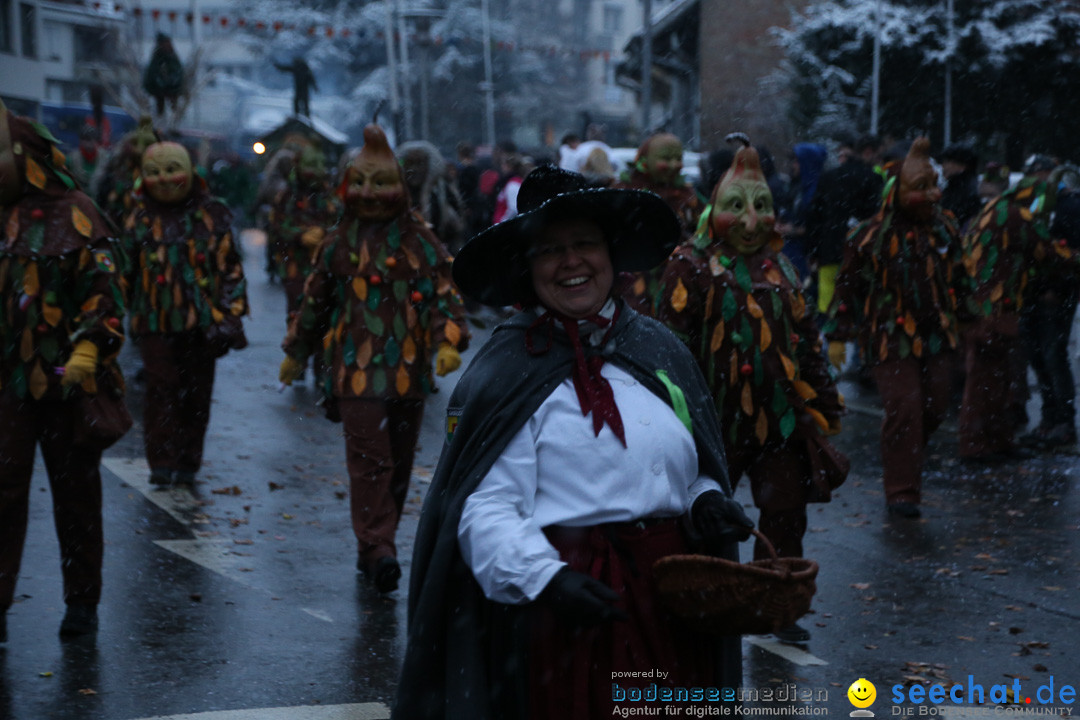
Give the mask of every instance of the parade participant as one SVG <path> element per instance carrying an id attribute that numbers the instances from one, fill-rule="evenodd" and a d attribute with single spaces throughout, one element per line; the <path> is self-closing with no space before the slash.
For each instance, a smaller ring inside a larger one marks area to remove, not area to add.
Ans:
<path id="1" fill-rule="evenodd" d="M 1040 301 L 1048 292 L 1055 300 L 1057 292 L 1073 296 L 1080 267 L 1067 243 L 1055 243 L 1048 228 L 1056 197 L 1056 187 L 1045 178 L 1029 175 L 983 208 L 963 238 L 967 291 L 961 309 L 963 319 L 971 320 L 964 334 L 967 375 L 959 421 L 959 453 L 962 458 L 985 462 L 1022 458 L 1030 455 L 1014 445 L 1015 417 L 1007 401 L 1012 384 L 1027 381 L 1016 373 L 1010 358 L 1022 351 L 1020 345 L 1022 316 L 1030 317 L 1028 354 L 1040 383 L 1043 399 L 1043 421 L 1035 432 L 1036 438 L 1056 425 L 1065 442 L 1075 442 L 1072 405 L 1074 390 L 1067 360 L 1063 363 L 1068 375 L 1055 386 L 1042 352 L 1064 329 L 1066 344 L 1076 300 L 1067 306 L 1067 317 L 1058 326 L 1039 331 Z"/>
<path id="2" fill-rule="evenodd" d="M 364 129 L 364 146 L 347 170 L 339 191 L 344 203 L 343 219 L 324 239 L 304 290 L 299 313 L 293 318 L 283 345 L 286 355 L 280 369 L 280 380 L 288 385 L 302 374 L 307 357 L 319 351 L 328 370 L 322 387 L 329 418 L 344 422 L 352 525 L 358 544 L 358 566 L 383 594 L 396 590 L 401 573 L 394 539 L 409 484 L 425 397 L 435 389 L 431 365 L 433 359 L 440 377 L 458 368 L 469 338 L 462 303 L 450 281 L 450 256 L 421 219 L 412 213 L 402 171 L 380 127 L 371 124 Z"/>
<path id="3" fill-rule="evenodd" d="M 312 267 L 313 257 L 328 229 L 337 223 L 341 209 L 340 202 L 329 186 L 323 152 L 312 145 L 305 145 L 294 157 L 293 167 L 287 176 L 286 185 L 278 191 L 270 211 L 268 221 L 268 241 L 273 249 L 272 263 L 279 275 L 286 294 L 287 323 L 298 309 L 305 280 Z"/>
<path id="4" fill-rule="evenodd" d="M 185 91 L 185 73 L 184 68 L 172 44 L 170 37 L 158 31 L 155 41 L 155 46 L 148 64 L 144 72 L 142 85 L 144 90 L 155 100 L 156 116 L 164 116 L 166 100 L 172 110 L 175 114 L 178 101 Z"/>
<path id="5" fill-rule="evenodd" d="M 940 203 L 942 208 L 953 213 L 961 232 L 965 231 L 973 217 L 978 214 L 983 204 L 978 194 L 978 161 L 973 149 L 963 145 L 950 145 L 940 153 L 939 158 L 945 183 Z"/>
<path id="6" fill-rule="evenodd" d="M 686 343 L 704 373 L 719 412 L 730 477 L 736 486 L 743 473 L 749 477 L 754 501 L 760 512 L 759 527 L 781 556 L 803 557 L 802 539 L 807 529 L 807 503 L 829 501 L 831 490 L 844 481 L 849 463 L 823 437 L 838 432 L 843 405 L 822 353 L 816 325 L 801 292 L 797 271 L 779 250 L 783 240 L 776 231 L 771 193 L 759 166 L 757 151 L 748 145 L 737 152 L 731 167 L 716 187 L 693 242 L 679 246 L 665 266 L 656 316 Z M 806 642 L 810 632 L 794 623 L 776 633 L 783 642 Z M 760 541 L 755 546 L 755 559 L 771 557 Z"/>
<path id="7" fill-rule="evenodd" d="M 95 631 L 102 584 L 103 539 L 100 456 L 107 443 L 85 431 L 93 417 L 86 411 L 87 400 L 100 393 L 108 394 L 101 400 L 122 406 L 122 381 L 114 360 L 122 344 L 122 294 L 116 277 L 111 228 L 67 171 L 58 143 L 42 125 L 10 113 L 0 102 L 0 228 L 4 228 L 0 248 L 0 642 L 6 641 L 6 614 L 12 603 L 24 545 L 36 446 L 40 446 L 49 481 L 60 549 L 66 612 L 60 628 L 61 635 L 80 635 Z"/>
<path id="8" fill-rule="evenodd" d="M 688 184 L 682 176 L 683 160 L 683 145 L 677 136 L 669 133 L 658 133 L 646 139 L 639 147 L 631 171 L 614 187 L 647 190 L 659 195 L 675 213 L 680 223 L 682 241 L 689 239 L 696 229 L 702 205 L 694 188 Z M 659 275 L 664 269 L 661 267 L 652 272 L 635 274 L 623 294 L 628 303 L 637 311 L 652 316 L 655 312 L 656 295 L 659 289 Z"/>
<path id="9" fill-rule="evenodd" d="M 927 442 L 942 420 L 949 401 L 953 349 L 957 346 L 956 299 L 952 288 L 960 259 L 960 245 L 953 219 L 938 207 L 937 175 L 929 161 L 929 140 L 917 138 L 903 162 L 890 164 L 882 208 L 852 231 L 836 283 L 836 292 L 825 327 L 830 357 L 838 368 L 844 360 L 844 342 L 857 338 L 862 361 L 870 367 L 884 407 L 881 441 L 886 502 L 889 514 L 906 518 L 920 517 L 922 474 Z"/>
<path id="10" fill-rule="evenodd" d="M 102 156 L 100 149 L 98 128 L 88 123 L 82 126 L 79 131 L 79 143 L 77 148 L 67 156 L 66 163 L 74 179 L 78 181 L 81 188 L 88 188 L 96 168 Z"/>
<path id="11" fill-rule="evenodd" d="M 463 204 L 455 183 L 449 176 L 446 163 L 435 146 L 425 141 L 411 141 L 402 144 L 397 149 L 414 209 L 420 213 L 438 239 L 448 250 L 460 248 L 462 241 L 461 234 L 464 229 L 462 216 Z"/>
<path id="12" fill-rule="evenodd" d="M 92 179 L 91 190 L 97 203 L 106 215 L 117 227 L 121 227 L 127 215 L 132 211 L 134 204 L 131 193 L 139 177 L 141 162 L 143 153 L 148 146 L 159 141 L 149 116 L 143 116 L 134 130 L 124 136 L 107 159 L 97 165 Z"/>
<path id="13" fill-rule="evenodd" d="M 869 218 L 879 210 L 883 181 L 873 168 L 881 143 L 875 136 L 864 136 L 854 143 L 849 140 L 842 140 L 838 151 L 839 165 L 822 173 L 806 214 L 804 244 L 810 264 L 816 266 L 817 284 L 817 311 L 826 313 L 832 301 L 835 279 L 845 251 L 845 242 L 852 228 L 859 222 Z"/>
<path id="14" fill-rule="evenodd" d="M 124 224 L 124 241 L 128 262 L 130 332 L 137 340 L 145 368 L 146 392 L 143 418 L 144 444 L 152 484 L 193 487 L 202 462 L 205 436 L 209 422 L 216 361 L 230 350 L 246 347 L 241 317 L 248 313 L 245 276 L 231 233 L 231 215 L 225 204 L 210 195 L 202 179 L 193 173 L 188 151 L 179 143 L 161 142 L 148 146 L 142 157 L 140 184 L 136 192 L 137 205 Z"/>
<path id="15" fill-rule="evenodd" d="M 522 214 L 471 239 L 455 259 L 454 278 L 467 296 L 492 307 L 521 303 L 526 309 L 499 327 L 458 383 L 448 405 L 448 438 L 421 514 L 411 572 L 407 650 L 392 716 L 401 718 L 492 717 L 585 719 L 610 716 L 614 673 L 663 668 L 668 674 L 660 685 L 738 687 L 741 677 L 739 639 L 701 636 L 680 625 L 660 606 L 651 581 L 654 560 L 687 551 L 680 523 L 712 553 L 737 558 L 734 541 L 747 538 L 752 524 L 730 495 L 718 420 L 694 359 L 668 330 L 629 308 L 612 290 L 616 271 L 643 271 L 663 261 L 680 236 L 677 220 L 660 198 L 640 190 L 590 189 L 584 176 L 544 165 L 526 177 L 519 196 Z"/>

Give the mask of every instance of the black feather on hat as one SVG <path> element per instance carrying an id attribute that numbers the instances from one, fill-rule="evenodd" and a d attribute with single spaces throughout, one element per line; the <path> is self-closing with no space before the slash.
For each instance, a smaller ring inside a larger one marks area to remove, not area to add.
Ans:
<path id="1" fill-rule="evenodd" d="M 649 191 L 591 187 L 583 175 L 544 164 L 532 171 L 522 182 L 517 198 L 518 216 L 482 231 L 466 243 L 453 261 L 453 280 L 463 294 L 483 304 L 498 307 L 536 302 L 527 252 L 544 227 L 555 220 L 586 219 L 597 223 L 603 230 L 615 272 L 637 272 L 651 269 L 665 260 L 680 240 L 680 228 L 676 215 L 659 196 Z"/>

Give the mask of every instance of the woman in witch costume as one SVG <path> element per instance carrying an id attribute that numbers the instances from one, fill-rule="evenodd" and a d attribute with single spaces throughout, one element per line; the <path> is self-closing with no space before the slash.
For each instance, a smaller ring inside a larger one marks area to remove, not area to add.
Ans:
<path id="1" fill-rule="evenodd" d="M 0 642 L 6 641 L 6 612 L 12 603 L 27 526 L 27 513 L 36 447 L 39 443 L 49 479 L 61 555 L 66 613 L 60 629 L 61 635 L 79 635 L 95 631 L 102 584 L 103 539 L 100 458 L 104 446 L 79 433 L 88 423 L 81 399 L 113 388 L 118 403 L 123 382 L 113 361 L 122 344 L 123 297 L 116 271 L 112 228 L 68 173 L 58 143 L 42 125 L 8 112 L 0 102 L 0 331 Z"/>
<path id="2" fill-rule="evenodd" d="M 720 413 L 731 479 L 737 484 L 744 472 L 749 478 L 755 503 L 760 511 L 759 527 L 781 557 L 802 557 L 808 502 L 825 502 L 846 476 L 850 464 L 824 437 L 839 432 L 843 404 L 827 366 L 812 313 L 808 312 L 796 269 L 779 251 L 783 240 L 774 228 L 773 199 L 759 163 L 758 153 L 740 133 L 731 137 L 746 142 L 714 190 L 695 239 L 677 249 L 665 267 L 656 317 L 684 340 L 698 361 Z M 775 633 L 784 642 L 806 642 L 810 632 L 794 623 Z M 755 559 L 770 557 L 762 542 L 755 544 Z"/>
<path id="3" fill-rule="evenodd" d="M 680 237 L 677 218 L 659 197 L 641 190 L 591 189 L 583 176 L 544 165 L 524 179 L 519 197 L 521 214 L 474 237 L 454 260 L 454 279 L 465 295 L 490 306 L 522 304 L 525 310 L 497 328 L 456 387 L 448 405 L 448 438 L 421 516 L 411 573 L 407 651 L 393 714 L 401 718 L 592 718 L 612 715 L 614 673 L 662 669 L 669 674 L 658 685 L 738 687 L 742 673 L 738 638 L 703 637 L 685 630 L 659 605 L 650 570 L 658 558 L 687 551 L 684 530 L 712 553 L 736 557 L 735 541 L 747 538 L 752 524 L 730 494 L 719 425 L 703 379 L 686 347 L 657 322 L 634 311 L 612 292 L 616 271 L 646 271 L 663 261 Z"/>
<path id="4" fill-rule="evenodd" d="M 130 331 L 137 338 L 146 373 L 146 395 L 143 419 L 145 448 L 152 484 L 193 486 L 202 462 L 204 441 L 209 422 L 216 361 L 230 350 L 247 347 L 241 319 L 248 311 L 246 284 L 241 261 L 231 235 L 231 214 L 223 202 L 211 196 L 202 178 L 194 175 L 188 151 L 178 143 L 162 142 L 150 145 L 143 154 L 136 207 L 124 222 L 125 246 L 128 259 Z"/>
<path id="5" fill-rule="evenodd" d="M 287 385 L 301 377 L 308 356 L 320 351 L 326 372 L 323 387 L 328 417 L 344 422 L 352 524 L 358 545 L 357 568 L 368 576 L 380 593 L 396 590 L 401 573 L 394 539 L 409 484 L 426 396 L 434 391 L 432 360 L 439 377 L 458 368 L 469 339 L 463 305 L 450 280 L 450 256 L 422 219 L 412 211 L 403 173 L 381 128 L 371 124 L 364 129 L 364 146 L 348 167 L 338 192 L 344 201 L 344 217 L 323 241 L 283 345 L 286 354 L 278 378 Z"/>

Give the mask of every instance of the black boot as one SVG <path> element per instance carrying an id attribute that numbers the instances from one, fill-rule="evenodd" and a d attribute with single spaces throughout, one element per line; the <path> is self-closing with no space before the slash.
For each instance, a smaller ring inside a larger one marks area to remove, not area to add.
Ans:
<path id="1" fill-rule="evenodd" d="M 398 588 L 398 582 L 402 574 L 399 564 L 395 558 L 387 556 L 379 559 L 376 564 L 374 574 L 374 584 L 379 592 L 385 594 L 393 591 Z"/>
<path id="2" fill-rule="evenodd" d="M 62 636 L 80 636 L 95 633 L 99 624 L 95 605 L 72 604 L 68 606 L 58 633 Z"/>

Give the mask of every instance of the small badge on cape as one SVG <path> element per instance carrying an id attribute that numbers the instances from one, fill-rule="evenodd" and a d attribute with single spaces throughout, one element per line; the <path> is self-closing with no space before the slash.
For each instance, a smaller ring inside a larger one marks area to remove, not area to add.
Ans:
<path id="1" fill-rule="evenodd" d="M 108 273 L 115 273 L 115 265 L 108 251 L 95 251 L 94 257 L 97 268 L 102 271 Z"/>
<path id="2" fill-rule="evenodd" d="M 449 444 L 452 440 L 459 423 L 463 408 L 448 408 L 446 420 L 446 442 Z"/>

